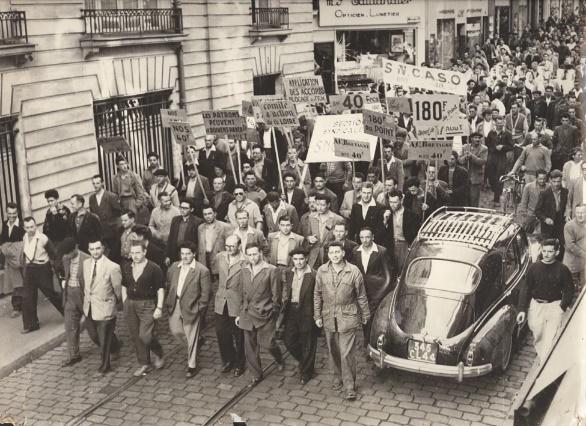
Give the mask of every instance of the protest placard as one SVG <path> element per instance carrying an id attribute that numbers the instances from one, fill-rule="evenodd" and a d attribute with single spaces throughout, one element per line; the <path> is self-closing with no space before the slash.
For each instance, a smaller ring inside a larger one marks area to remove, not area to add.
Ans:
<path id="1" fill-rule="evenodd" d="M 409 140 L 408 156 L 407 154 L 409 160 L 422 160 L 426 161 L 443 160 L 449 160 L 452 150 L 452 140 Z"/>
<path id="2" fill-rule="evenodd" d="M 98 143 L 103 149 L 104 153 L 121 152 L 126 152 L 131 151 L 130 147 L 124 136 L 110 136 L 106 137 L 98 137 Z"/>
<path id="3" fill-rule="evenodd" d="M 244 100 L 243 99 L 241 108 L 242 112 L 242 116 L 247 117 L 254 117 L 254 112 L 252 102 Z"/>
<path id="4" fill-rule="evenodd" d="M 259 95 L 257 96 L 251 96 L 251 102 L 253 111 L 253 115 L 257 122 L 265 122 L 262 116 L 262 112 L 259 104 L 263 101 L 267 101 L 284 100 L 283 96 L 277 95 Z"/>
<path id="5" fill-rule="evenodd" d="M 179 109 L 175 110 L 169 109 L 161 109 L 160 111 L 161 119 L 161 123 L 162 127 L 166 128 L 170 128 L 172 122 L 188 122 L 187 114 L 185 109 Z"/>
<path id="6" fill-rule="evenodd" d="M 356 92 L 354 93 L 349 93 L 342 95 L 333 95 L 329 96 L 331 109 L 334 114 L 341 114 L 344 110 L 361 111 L 366 108 L 367 109 L 382 111 L 378 94 L 366 92 Z M 370 104 L 371 108 L 367 108 Z M 377 104 L 379 108 L 375 108 Z"/>
<path id="7" fill-rule="evenodd" d="M 361 141 L 342 138 L 334 138 L 334 152 L 336 156 L 345 158 L 349 161 L 371 161 L 370 152 L 370 143 L 366 141 Z"/>
<path id="8" fill-rule="evenodd" d="M 393 138 L 396 130 L 395 118 L 386 114 L 367 110 L 363 110 L 364 133 L 390 140 Z"/>
<path id="9" fill-rule="evenodd" d="M 377 146 L 377 137 L 363 133 L 363 114 L 345 114 L 341 115 L 334 115 L 316 116 L 315 123 L 305 163 L 346 161 L 348 160 L 335 154 L 334 145 L 334 138 L 342 138 L 357 141 L 368 142 L 370 151 L 369 158 L 374 158 L 375 151 Z"/>
<path id="10" fill-rule="evenodd" d="M 195 145 L 197 149 L 201 149 L 204 145 L 203 141 L 200 142 L 198 147 L 190 125 L 188 122 L 177 122 L 175 121 L 170 123 L 172 132 L 174 137 L 177 144 L 182 145 Z"/>
<path id="11" fill-rule="evenodd" d="M 299 126 L 299 121 L 297 117 L 297 113 L 293 102 L 286 100 L 267 101 L 261 101 L 259 104 L 264 122 L 269 126 L 278 127 L 292 127 Z"/>
<path id="12" fill-rule="evenodd" d="M 469 134 L 469 124 L 464 113 L 459 110 L 460 97 L 456 95 L 413 95 L 411 101 L 413 112 L 413 121 L 417 134 L 417 139 L 428 139 L 467 135 Z"/>
<path id="13" fill-rule="evenodd" d="M 321 76 L 305 76 L 303 77 L 287 77 L 283 78 L 284 89 L 286 98 L 294 103 L 301 103 L 314 104 L 323 102 L 323 103 L 327 102 L 326 94 Z"/>
<path id="14" fill-rule="evenodd" d="M 217 111 L 206 111 L 202 112 L 205 129 L 207 134 L 219 136 L 221 137 L 226 136 L 231 139 L 243 140 L 245 137 L 247 126 L 245 118 L 241 116 L 237 110 L 219 110 Z"/>
<path id="15" fill-rule="evenodd" d="M 417 88 L 455 94 L 459 95 L 466 96 L 467 92 L 467 83 L 473 71 L 464 73 L 449 71 L 433 68 L 411 65 L 405 63 L 383 59 L 383 79 L 385 84 L 400 85 L 407 87 Z"/>
<path id="16" fill-rule="evenodd" d="M 411 113 L 411 106 L 408 98 L 404 97 L 385 97 L 387 109 L 387 113 L 395 112 L 400 113 Z"/>

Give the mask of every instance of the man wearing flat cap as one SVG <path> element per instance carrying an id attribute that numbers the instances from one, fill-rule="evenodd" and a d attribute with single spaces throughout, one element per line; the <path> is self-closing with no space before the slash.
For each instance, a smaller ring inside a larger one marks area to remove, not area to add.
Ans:
<path id="1" fill-rule="evenodd" d="M 485 145 L 481 144 L 482 134 L 478 132 L 470 133 L 469 142 L 462 146 L 462 155 L 459 157 L 458 162 L 467 169 L 470 181 L 469 190 L 469 206 L 478 208 L 479 204 L 481 187 L 484 181 L 484 167 L 488 157 L 488 149 Z"/>
<path id="2" fill-rule="evenodd" d="M 160 206 L 159 198 L 159 194 L 165 192 L 171 199 L 172 205 L 178 208 L 179 204 L 179 197 L 178 193 L 176 189 L 169 181 L 168 174 L 166 170 L 161 168 L 154 171 L 153 175 L 155 179 L 156 184 L 152 185 L 150 191 L 150 195 L 153 207 L 155 208 Z"/>

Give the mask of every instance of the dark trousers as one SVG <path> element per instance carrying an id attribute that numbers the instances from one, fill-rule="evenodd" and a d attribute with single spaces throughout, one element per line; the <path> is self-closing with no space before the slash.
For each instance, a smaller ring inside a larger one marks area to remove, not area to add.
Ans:
<path id="1" fill-rule="evenodd" d="M 17 312 L 21 312 L 22 310 L 23 299 L 24 289 L 23 287 L 16 287 L 18 288 L 14 288 L 11 297 L 11 302 L 13 310 Z"/>
<path id="2" fill-rule="evenodd" d="M 306 381 L 310 380 L 313 374 L 317 347 L 317 331 L 313 322 L 313 318 L 304 318 L 301 309 L 294 305 L 290 305 L 288 309 L 284 335 L 284 344 L 293 357 L 298 361 L 300 377 Z"/>
<path id="3" fill-rule="evenodd" d="M 150 350 L 161 359 L 163 356 L 163 350 L 156 336 L 155 321 L 153 315 L 157 304 L 152 300 L 134 300 L 127 298 L 124 304 L 124 311 L 127 322 L 129 333 L 135 347 L 137 358 L 140 365 L 150 365 Z"/>
<path id="4" fill-rule="evenodd" d="M 64 320 L 68 350 L 70 359 L 76 358 L 80 356 L 79 349 L 80 330 L 81 330 L 80 324 L 83 314 L 83 306 L 82 289 L 78 287 L 67 287 L 67 295 L 64 299 Z M 88 334 L 91 339 L 96 345 L 100 346 L 100 343 L 98 335 L 94 328 L 89 327 L 88 330 Z"/>
<path id="5" fill-rule="evenodd" d="M 344 181 L 340 182 L 327 182 L 325 186 L 333 192 L 334 192 L 337 198 L 337 209 L 338 207 L 338 210 L 342 203 L 344 196 Z"/>
<path id="6" fill-rule="evenodd" d="M 234 368 L 243 369 L 245 364 L 244 343 L 244 335 L 242 329 L 236 326 L 234 317 L 229 316 L 228 311 L 227 304 L 225 304 L 222 315 L 215 313 L 215 326 L 221 360 L 223 364 L 231 364 Z"/>
<path id="7" fill-rule="evenodd" d="M 37 314 L 38 294 L 38 289 L 45 295 L 57 310 L 62 314 L 64 313 L 61 297 L 53 288 L 53 273 L 49 264 L 27 264 L 24 269 L 23 292 L 22 315 L 24 329 L 30 329 L 39 327 L 39 322 Z"/>
<path id="8" fill-rule="evenodd" d="M 282 363 L 282 354 L 281 350 L 277 344 L 275 338 L 275 321 L 271 319 L 265 324 L 258 328 L 253 326 L 253 330 L 244 330 L 244 347 L 248 369 L 254 378 L 259 379 L 263 377 L 263 372 L 261 364 L 260 353 L 261 348 L 268 350 L 269 352 L 278 363 Z"/>
<path id="9" fill-rule="evenodd" d="M 95 320 L 92 318 L 91 305 L 85 322 L 85 326 L 90 336 L 97 335 L 101 354 L 101 364 L 98 370 L 105 371 L 110 370 L 110 357 L 111 353 L 117 353 L 120 349 L 120 344 L 114 332 L 116 323 L 116 317 L 108 320 Z"/>
<path id="10" fill-rule="evenodd" d="M 493 199 L 494 202 L 500 202 L 500 198 L 502 194 L 503 188 L 503 183 L 499 181 L 500 177 L 497 173 L 491 172 L 488 177 L 490 186 L 493 193 L 494 194 Z"/>

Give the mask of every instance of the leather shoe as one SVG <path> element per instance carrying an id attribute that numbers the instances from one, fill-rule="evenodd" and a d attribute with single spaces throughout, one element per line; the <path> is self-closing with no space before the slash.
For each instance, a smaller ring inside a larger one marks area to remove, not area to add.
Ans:
<path id="1" fill-rule="evenodd" d="M 13 311 L 12 313 L 11 311 L 10 318 L 16 318 L 22 315 L 21 311 Z"/>
<path id="2" fill-rule="evenodd" d="M 253 386 L 257 384 L 262 380 L 262 376 L 260 377 L 254 377 L 251 382 L 251 386 L 252 384 Z"/>
<path id="3" fill-rule="evenodd" d="M 21 331 L 21 334 L 27 334 L 38 330 L 41 328 L 38 326 L 27 329 L 25 329 Z"/>
<path id="4" fill-rule="evenodd" d="M 281 362 L 277 362 L 277 370 L 281 372 L 284 371 L 285 367 L 285 364 L 283 360 L 279 361 Z"/>
<path id="5" fill-rule="evenodd" d="M 244 371 L 244 370 L 240 368 L 236 368 L 233 373 L 234 377 L 238 377 L 242 375 Z"/>
<path id="6" fill-rule="evenodd" d="M 101 367 L 100 366 L 99 370 L 98 370 L 101 375 L 104 375 L 112 371 L 110 367 L 103 368 Z"/>
<path id="7" fill-rule="evenodd" d="M 344 398 L 346 400 L 352 401 L 356 400 L 356 398 L 357 396 L 355 391 L 353 390 L 348 390 L 345 395 Z"/>
<path id="8" fill-rule="evenodd" d="M 233 368 L 231 363 L 227 363 L 222 366 L 221 373 L 226 373 L 232 370 L 232 368 Z"/>
<path id="9" fill-rule="evenodd" d="M 64 367 L 72 366 L 73 365 L 80 362 L 82 358 L 80 357 L 82 356 L 76 356 L 78 357 L 70 358 L 62 362 L 61 366 Z"/>
<path id="10" fill-rule="evenodd" d="M 197 368 L 188 368 L 187 372 L 185 373 L 185 377 L 188 379 L 194 377 L 197 373 Z"/>
<path id="11" fill-rule="evenodd" d="M 133 376 L 136 377 L 145 376 L 147 373 L 149 369 L 149 366 L 147 365 L 141 365 L 133 374 Z"/>

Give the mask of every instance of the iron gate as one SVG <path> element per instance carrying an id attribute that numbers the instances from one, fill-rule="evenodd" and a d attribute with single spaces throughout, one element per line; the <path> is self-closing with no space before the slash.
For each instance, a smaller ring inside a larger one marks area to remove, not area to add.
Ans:
<path id="1" fill-rule="evenodd" d="M 7 219 L 6 215 L 6 204 L 10 202 L 16 203 L 19 207 L 19 213 L 21 213 L 20 206 L 20 200 L 17 175 L 17 165 L 15 155 L 15 137 L 14 124 L 17 120 L 17 116 L 0 117 L 0 209 L 0 219 L 3 223 Z"/>
<path id="2" fill-rule="evenodd" d="M 132 151 L 123 154 L 128 161 L 130 169 L 142 176 L 142 172 L 148 167 L 146 155 L 152 151 L 159 154 L 161 166 L 169 172 L 169 176 L 173 176 L 173 163 L 172 142 L 170 130 L 162 127 L 160 113 L 161 108 L 169 108 L 171 89 L 134 96 L 116 97 L 101 101 L 94 102 L 94 118 L 97 138 L 116 136 L 124 136 Z M 116 173 L 115 153 L 105 153 L 98 144 L 99 159 L 98 160 L 100 173 L 104 178 L 107 188 L 111 188 L 113 178 Z"/>

